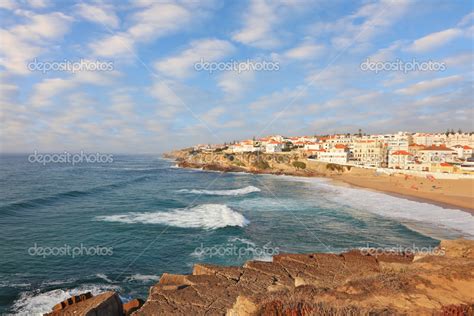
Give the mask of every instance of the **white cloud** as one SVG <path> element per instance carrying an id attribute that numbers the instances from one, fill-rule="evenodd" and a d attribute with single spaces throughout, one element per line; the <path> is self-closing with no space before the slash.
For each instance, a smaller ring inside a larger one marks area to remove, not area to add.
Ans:
<path id="1" fill-rule="evenodd" d="M 28 3 L 31 7 L 36 8 L 44 8 L 49 6 L 50 5 L 50 1 L 48 0 L 28 0 Z"/>
<path id="2" fill-rule="evenodd" d="M 301 45 L 293 48 L 289 50 L 284 53 L 284 56 L 293 59 L 312 59 L 316 58 L 320 56 L 325 52 L 325 48 L 324 45 L 318 45 L 310 43 L 304 43 Z"/>
<path id="3" fill-rule="evenodd" d="M 447 68 L 449 69 L 452 67 L 459 67 L 466 68 L 466 64 L 471 66 L 467 68 L 471 70 L 471 72 L 474 68 L 474 57 L 472 53 L 461 53 L 463 54 L 459 54 L 452 56 L 450 56 L 442 60 L 445 62 Z"/>
<path id="4" fill-rule="evenodd" d="M 245 90 L 248 89 L 255 78 L 254 71 L 245 71 L 240 73 L 236 71 L 227 71 L 220 75 L 218 79 L 217 85 L 225 94 L 231 98 L 236 98 L 241 97 Z"/>
<path id="5" fill-rule="evenodd" d="M 16 25 L 8 29 L 0 29 L 0 65 L 10 72 L 18 74 L 28 74 L 27 63 L 47 50 L 55 40 L 59 39 L 65 35 L 68 31 L 73 19 L 67 15 L 57 12 L 46 14 L 34 14 L 27 12 L 28 23 Z"/>
<path id="6" fill-rule="evenodd" d="M 294 17 L 299 14 L 306 11 L 317 3 L 307 0 L 287 1 L 250 0 L 249 8 L 245 12 L 242 17 L 242 28 L 232 33 L 232 39 L 243 44 L 263 49 L 273 49 L 285 43 L 281 37 L 287 33 L 286 29 L 281 28 L 284 24 L 283 22 L 289 17 Z"/>
<path id="7" fill-rule="evenodd" d="M 434 49 L 445 45 L 455 39 L 459 37 L 463 34 L 462 30 L 456 28 L 452 28 L 438 32 L 432 33 L 428 35 L 414 41 L 412 45 L 407 50 L 418 53 L 423 52 L 430 51 Z"/>
<path id="8" fill-rule="evenodd" d="M 157 2 L 152 5 L 137 13 L 132 18 L 135 24 L 129 28 L 128 33 L 135 39 L 139 41 L 145 41 L 156 38 L 177 30 L 187 25 L 192 20 L 193 14 L 189 9 L 181 5 L 170 3 Z"/>
<path id="9" fill-rule="evenodd" d="M 378 61 L 391 61 L 395 56 L 395 52 L 401 48 L 402 46 L 402 41 L 396 41 L 388 46 L 388 47 L 377 50 L 377 52 L 369 57 L 370 60 L 375 62 Z"/>
<path id="10" fill-rule="evenodd" d="M 119 25 L 119 19 L 113 10 L 113 6 L 103 6 L 81 3 L 76 5 L 77 14 L 84 19 L 89 21 L 100 25 L 104 25 L 110 28 L 117 28 Z"/>
<path id="11" fill-rule="evenodd" d="M 410 86 L 396 91 L 397 93 L 407 95 L 414 95 L 422 93 L 427 91 L 446 87 L 451 85 L 455 83 L 462 82 L 465 78 L 457 74 L 452 76 L 446 77 L 429 80 L 419 82 Z"/>
<path id="12" fill-rule="evenodd" d="M 106 73 L 102 72 L 81 72 L 72 75 L 66 78 L 48 78 L 34 85 L 33 90 L 33 94 L 30 99 L 30 104 L 34 107 L 45 107 L 53 104 L 53 98 L 58 95 L 84 84 L 96 85 L 100 86 L 107 85 L 111 85 L 114 81 L 113 79 L 120 74 L 117 72 L 110 72 Z"/>
<path id="13" fill-rule="evenodd" d="M 261 96 L 255 101 L 249 104 L 248 108 L 255 111 L 262 110 L 273 110 L 276 108 L 280 108 L 289 109 L 294 107 L 294 103 L 298 103 L 307 95 L 307 91 L 302 87 L 298 87 L 293 90 L 286 89 L 279 91 L 274 92 L 268 95 Z"/>
<path id="14" fill-rule="evenodd" d="M 18 2 L 17 2 L 13 0 L 3 0 L 1 1 L 0 2 L 0 8 L 8 10 L 14 10 L 18 8 Z"/>
<path id="15" fill-rule="evenodd" d="M 156 62 L 155 65 L 155 69 L 164 75 L 169 77 L 182 78 L 189 76 L 195 70 L 194 65 L 202 60 L 205 62 L 216 62 L 227 55 L 231 53 L 234 49 L 233 45 L 229 42 L 223 40 L 213 39 L 202 39 L 200 40 L 196 40 L 190 43 L 189 47 L 176 56 L 166 58 Z"/>
<path id="16" fill-rule="evenodd" d="M 474 11 L 473 11 L 462 18 L 460 22 L 459 21 L 458 26 L 466 26 L 473 23 L 474 19 Z"/>
<path id="17" fill-rule="evenodd" d="M 137 44 L 150 42 L 163 36 L 171 34 L 179 30 L 189 27 L 192 21 L 200 18 L 205 15 L 192 3 L 186 3 L 181 4 L 162 2 L 147 2 L 141 4 L 140 10 L 136 12 L 128 18 L 129 27 L 125 30 L 117 34 L 111 34 L 92 42 L 89 46 L 95 55 L 110 57 L 130 57 L 133 53 Z M 109 23 L 114 23 L 112 19 Z"/>
<path id="18" fill-rule="evenodd" d="M 331 40 L 334 47 L 338 49 L 345 49 L 349 47 L 359 45 L 363 46 L 369 44 L 372 39 L 385 31 L 403 17 L 411 5 L 411 1 L 407 0 L 396 1 L 392 0 L 383 0 L 381 1 L 368 3 L 360 7 L 355 13 L 339 19 L 333 22 L 323 23 L 316 23 L 312 28 L 313 35 L 327 36 L 328 34 L 333 36 Z"/>
<path id="19" fill-rule="evenodd" d="M 278 23 L 278 18 L 275 5 L 263 0 L 252 0 L 249 9 L 243 18 L 244 22 L 243 28 L 233 34 L 232 38 L 236 41 L 244 44 L 261 48 L 270 48 L 278 46 L 280 42 L 273 33 L 274 24 Z"/>
<path id="20" fill-rule="evenodd" d="M 134 54 L 134 42 L 132 38 L 125 33 L 119 33 L 101 39 L 101 40 L 93 42 L 89 44 L 95 55 L 106 57 L 128 56 Z"/>

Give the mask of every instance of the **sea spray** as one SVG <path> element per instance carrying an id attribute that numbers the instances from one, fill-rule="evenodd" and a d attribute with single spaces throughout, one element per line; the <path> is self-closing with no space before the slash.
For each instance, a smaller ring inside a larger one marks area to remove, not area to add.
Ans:
<path id="1" fill-rule="evenodd" d="M 155 212 L 143 213 L 133 212 L 126 214 L 117 215 L 99 216 L 95 218 L 100 221 L 117 222 L 131 224 L 159 224 L 185 228 L 193 228 L 214 229 L 232 226 L 242 227 L 246 226 L 249 222 L 243 215 L 233 210 L 229 206 L 218 204 L 203 204 L 191 208 L 177 209 L 167 212 Z"/>
<path id="2" fill-rule="evenodd" d="M 217 195 L 228 196 L 233 196 L 244 195 L 256 192 L 262 191 L 258 188 L 254 186 L 248 186 L 246 187 L 237 189 L 221 190 L 217 190 L 195 189 L 186 189 L 178 190 L 178 192 L 193 194 Z"/>

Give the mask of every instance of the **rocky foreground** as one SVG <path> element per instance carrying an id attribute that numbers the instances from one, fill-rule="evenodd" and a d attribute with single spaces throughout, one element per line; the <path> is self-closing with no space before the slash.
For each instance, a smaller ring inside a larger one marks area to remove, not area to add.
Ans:
<path id="1" fill-rule="evenodd" d="M 243 267 L 227 267 L 203 264 L 195 264 L 192 275 L 163 274 L 158 284 L 151 286 L 148 299 L 143 303 L 135 300 L 123 305 L 115 292 L 109 292 L 93 297 L 76 297 L 55 306 L 55 310 L 50 315 L 240 315 L 474 315 L 474 241 L 465 240 L 442 241 L 436 254 L 430 255 L 399 253 L 378 253 L 355 250 L 340 254 L 281 254 L 273 257 L 273 262 L 248 261 Z"/>

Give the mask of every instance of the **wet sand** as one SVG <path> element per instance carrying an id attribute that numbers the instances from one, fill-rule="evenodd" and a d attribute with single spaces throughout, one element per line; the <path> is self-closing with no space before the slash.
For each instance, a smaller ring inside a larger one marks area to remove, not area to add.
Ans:
<path id="1" fill-rule="evenodd" d="M 425 178 L 401 175 L 392 175 L 358 174 L 347 173 L 339 175 L 332 175 L 331 178 L 359 187 L 366 188 L 420 201 L 436 204 L 448 208 L 457 208 L 470 213 L 474 215 L 474 179 L 458 179 L 460 180 L 436 179 L 432 180 Z"/>

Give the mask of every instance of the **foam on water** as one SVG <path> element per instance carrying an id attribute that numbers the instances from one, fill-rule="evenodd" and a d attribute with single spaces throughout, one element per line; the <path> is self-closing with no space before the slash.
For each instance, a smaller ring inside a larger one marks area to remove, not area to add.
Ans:
<path id="1" fill-rule="evenodd" d="M 15 314 L 24 315 L 42 315 L 45 313 L 52 311 L 52 307 L 56 304 L 72 296 L 81 294 L 85 292 L 91 292 L 94 296 L 104 292 L 112 290 L 120 290 L 120 287 L 116 286 L 109 286 L 94 284 L 86 285 L 71 289 L 57 289 L 45 292 L 34 291 L 21 293 L 19 298 L 13 303 L 12 310 Z"/>
<path id="2" fill-rule="evenodd" d="M 109 278 L 108 278 L 106 274 L 101 273 L 97 273 L 99 274 L 96 274 L 96 278 L 97 277 L 104 280 L 105 281 L 109 283 L 113 283 L 113 281 Z"/>
<path id="3" fill-rule="evenodd" d="M 223 190 L 209 190 L 189 189 L 185 189 L 179 190 L 179 192 L 195 194 L 217 195 L 226 196 L 233 196 L 244 195 L 256 192 L 262 191 L 258 188 L 254 186 L 248 186 L 246 187 L 237 189 Z"/>
<path id="4" fill-rule="evenodd" d="M 335 204 L 344 206 L 361 211 L 365 211 L 389 218 L 395 219 L 403 223 L 416 225 L 417 222 L 430 225 L 437 228 L 455 232 L 460 235 L 470 239 L 474 239 L 474 216 L 458 209 L 449 209 L 427 203 L 405 199 L 386 194 L 363 189 L 336 185 L 324 179 L 297 179 L 310 183 L 317 188 L 331 192 L 324 195 L 324 199 L 328 200 Z M 441 238 L 446 235 L 444 233 L 436 234 L 436 229 L 432 229 L 430 235 L 436 238 Z"/>
<path id="5" fill-rule="evenodd" d="M 135 274 L 126 278 L 127 283 L 128 282 L 131 282 L 136 281 L 146 283 L 152 281 L 154 281 L 155 282 L 160 280 L 160 276 L 156 275 L 149 275 Z"/>
<path id="6" fill-rule="evenodd" d="M 126 214 L 102 216 L 95 217 L 98 220 L 112 222 L 118 222 L 130 224 L 159 224 L 185 228 L 194 228 L 215 229 L 230 226 L 235 226 L 242 227 L 246 226 L 249 222 L 243 215 L 233 210 L 229 206 L 218 204 L 203 204 L 190 208 L 178 209 L 168 212 L 153 212 L 143 213 L 133 212 Z"/>

